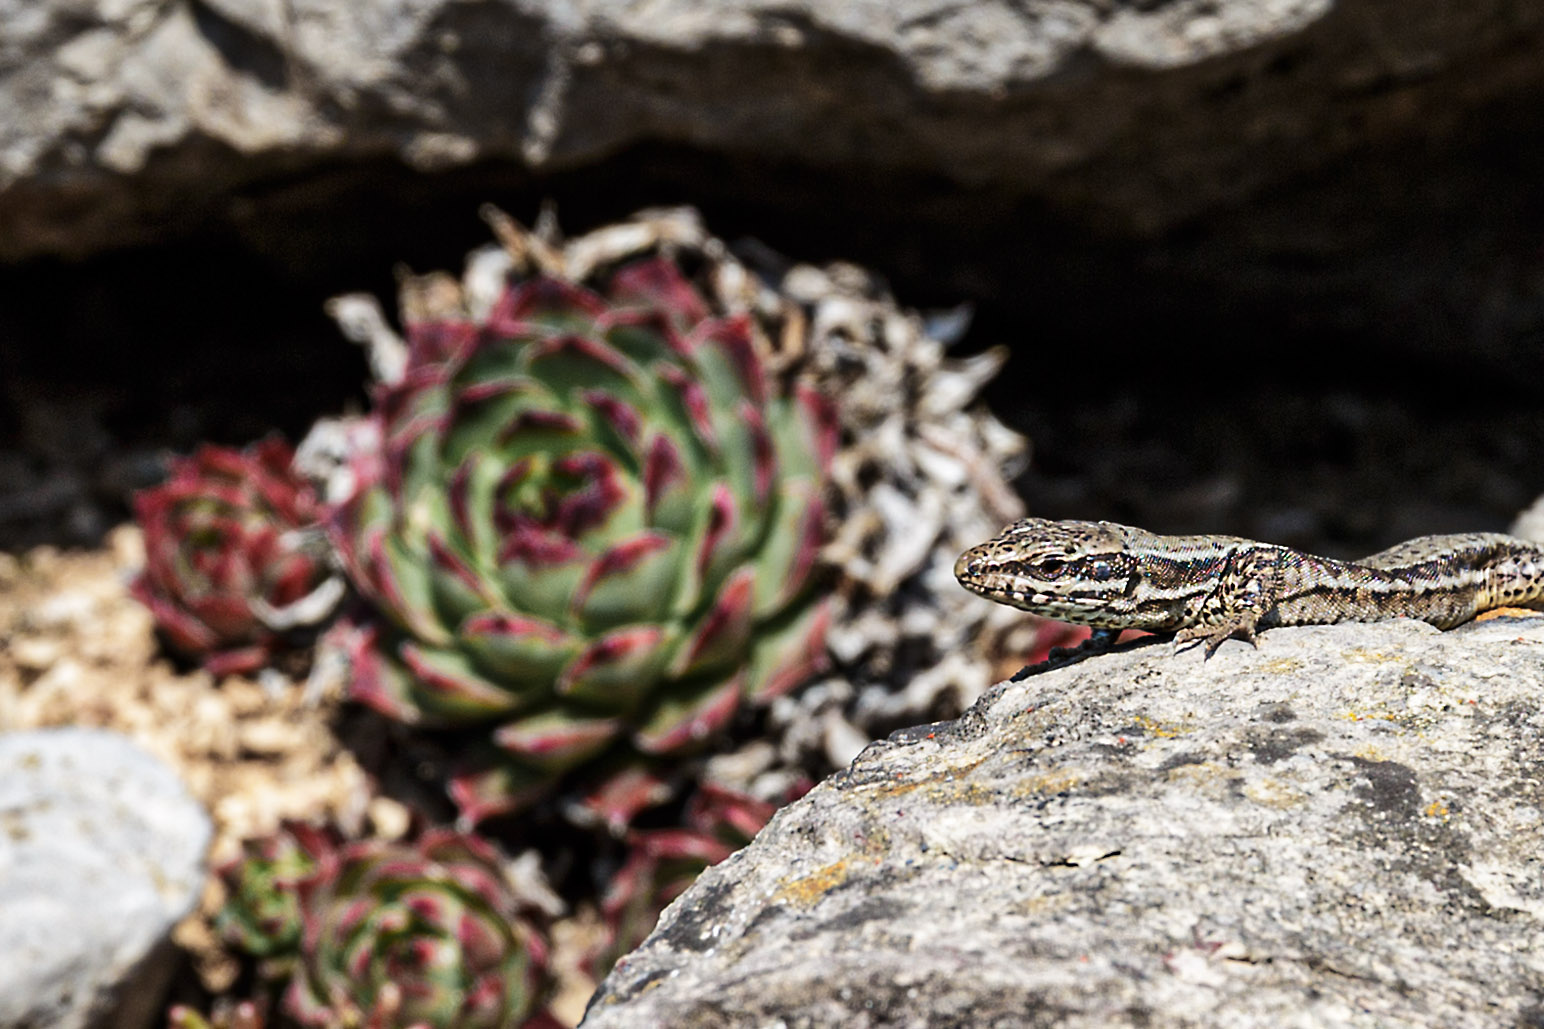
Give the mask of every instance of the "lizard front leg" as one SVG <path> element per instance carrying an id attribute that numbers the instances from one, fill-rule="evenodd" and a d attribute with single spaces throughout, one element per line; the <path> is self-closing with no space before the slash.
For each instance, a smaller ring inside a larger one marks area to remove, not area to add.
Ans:
<path id="1" fill-rule="evenodd" d="M 1222 573 L 1218 587 L 1201 605 L 1195 621 L 1175 634 L 1176 646 L 1199 640 L 1204 641 L 1206 656 L 1210 657 L 1226 639 L 1237 637 L 1256 643 L 1256 629 L 1262 618 L 1276 605 L 1283 551 L 1278 548 L 1255 547 L 1235 553 Z"/>
<path id="2" fill-rule="evenodd" d="M 1036 670 L 1052 667 L 1059 667 L 1087 657 L 1108 652 L 1115 644 L 1123 630 L 1095 628 L 1087 639 L 1072 647 L 1053 647 L 1043 661 L 1036 665 L 1024 665 L 1009 681 L 1020 682 Z"/>

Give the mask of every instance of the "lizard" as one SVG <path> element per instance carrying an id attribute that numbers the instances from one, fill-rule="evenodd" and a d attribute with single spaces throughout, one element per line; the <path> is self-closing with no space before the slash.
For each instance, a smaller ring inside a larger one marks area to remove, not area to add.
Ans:
<path id="1" fill-rule="evenodd" d="M 1107 649 L 1125 628 L 1174 635 L 1176 645 L 1202 641 L 1208 658 L 1226 639 L 1238 637 L 1254 643 L 1257 631 L 1278 626 L 1414 618 L 1446 630 L 1498 606 L 1544 609 L 1544 545 L 1495 532 L 1421 536 L 1356 561 L 1333 560 L 1279 545 L 1222 535 L 1167 536 L 1106 521 L 1058 521 L 1029 517 L 1012 524 L 992 539 L 961 554 L 953 569 L 960 584 L 976 594 L 1041 616 L 1094 627 L 1090 650 Z"/>

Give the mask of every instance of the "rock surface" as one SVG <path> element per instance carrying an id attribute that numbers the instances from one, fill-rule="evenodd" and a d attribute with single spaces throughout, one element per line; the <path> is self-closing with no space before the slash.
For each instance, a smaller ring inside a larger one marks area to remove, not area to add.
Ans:
<path id="1" fill-rule="evenodd" d="M 606 979 L 589 1009 L 584 1028 L 736 1026 L 1483 1026 L 1540 1024 L 1544 1006 L 1544 617 L 1487 619 L 1444 634 L 1416 622 L 1278 629 L 1262 635 L 1258 649 L 1230 641 L 1209 661 L 1155 641 L 999 686 L 959 720 L 896 734 L 777 816 L 749 847 L 707 872 L 665 914 L 653 935 Z"/>
<path id="2" fill-rule="evenodd" d="M 0 121 L 0 259 L 40 253 L 83 253 L 148 237 L 191 219 L 262 223 L 264 193 L 341 164 L 384 160 L 431 172 L 495 159 L 540 172 L 591 163 L 640 142 L 662 142 L 763 161 L 918 173 L 968 187 L 1030 194 L 1108 226 L 1156 231 L 1394 136 L 1437 138 L 1467 111 L 1539 87 L 1544 5 L 1536 0 L 1344 0 L 1253 0 L 1110 4 L 1101 0 L 1005 0 L 963 5 L 943 0 L 727 0 L 707 6 L 688 0 L 512 0 L 502 3 L 281 0 L 127 0 L 83 6 L 75 0 L 0 0 L 0 110 L 26 114 Z"/>
<path id="3" fill-rule="evenodd" d="M 168 939 L 173 925 L 196 904 L 204 876 L 204 855 L 210 839 L 210 820 L 169 768 L 118 734 L 90 729 L 56 729 L 0 734 L 0 955 L 0 1026 L 9 1029 L 129 1029 L 152 1024 L 175 958 Z"/>

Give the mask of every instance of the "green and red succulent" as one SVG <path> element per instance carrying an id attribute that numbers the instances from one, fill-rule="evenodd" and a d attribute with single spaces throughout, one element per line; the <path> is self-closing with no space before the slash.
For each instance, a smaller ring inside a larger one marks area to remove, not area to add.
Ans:
<path id="1" fill-rule="evenodd" d="M 411 845 L 368 841 L 349 844 L 324 856 L 319 872 L 300 884 L 304 926 L 294 973 L 283 999 L 285 1013 L 307 1026 L 370 1029 L 514 1029 L 538 1014 L 542 1000 L 547 943 L 527 919 L 503 877 L 492 848 L 482 839 L 444 830 L 430 830 Z"/>
<path id="2" fill-rule="evenodd" d="M 716 864 L 748 844 L 777 810 L 775 805 L 711 782 L 704 782 L 688 802 L 683 825 L 675 828 L 635 830 L 628 834 L 628 858 L 607 886 L 600 908 L 608 932 L 604 944 L 589 956 L 588 966 L 596 981 L 604 977 L 618 959 L 638 946 L 652 931 L 665 907 L 689 887 L 706 868 Z"/>
<path id="3" fill-rule="evenodd" d="M 317 826 L 287 821 L 275 834 L 245 843 L 242 855 L 218 870 L 226 888 L 226 899 L 215 919 L 215 928 L 226 945 L 260 960 L 259 972 L 266 981 L 287 979 L 301 946 L 304 922 L 301 901 L 302 886 L 320 873 L 328 857 L 341 845 L 335 833 Z"/>
<path id="4" fill-rule="evenodd" d="M 823 531 L 823 489 L 837 431 L 828 405 L 805 387 L 781 385 L 764 368 L 748 317 L 716 317 L 672 263 L 652 258 L 618 270 L 604 295 L 552 277 L 511 286 L 483 321 L 449 319 L 408 324 L 409 359 L 401 382 L 380 387 L 374 407 L 382 446 L 355 461 L 360 489 L 333 513 L 334 538 L 352 579 L 382 618 L 348 633 L 356 697 L 394 718 L 428 728 L 486 726 L 501 755 L 496 776 L 452 786 L 465 816 L 520 806 L 568 771 L 605 753 L 682 753 L 724 726 L 743 703 L 775 697 L 810 676 L 823 661 L 827 606 L 808 589 Z"/>
<path id="5" fill-rule="evenodd" d="M 243 450 L 204 444 L 189 457 L 173 460 L 167 482 L 136 495 L 133 510 L 145 540 L 146 566 L 131 586 L 135 596 L 150 609 L 161 632 L 172 647 L 217 675 L 252 672 L 268 663 L 283 643 L 296 609 L 309 599 L 325 595 L 332 578 L 322 549 L 306 543 L 307 530 L 317 532 L 319 509 L 311 488 L 290 469 L 294 451 L 282 440 L 272 436 Z"/>

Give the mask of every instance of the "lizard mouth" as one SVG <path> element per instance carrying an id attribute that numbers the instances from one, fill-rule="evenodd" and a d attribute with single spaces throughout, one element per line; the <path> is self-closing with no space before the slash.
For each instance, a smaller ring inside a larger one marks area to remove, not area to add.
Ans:
<path id="1" fill-rule="evenodd" d="M 970 587 L 986 597 L 1031 611 L 1048 610 L 1065 613 L 1074 613 L 1105 609 L 1110 605 L 1111 598 L 1104 596 L 1088 595 L 1076 597 L 1069 597 L 1058 593 L 1035 590 L 1027 590 L 992 584 L 989 578 L 983 578 Z"/>

